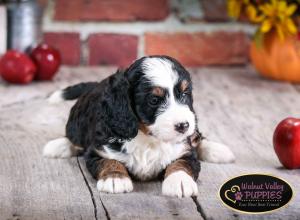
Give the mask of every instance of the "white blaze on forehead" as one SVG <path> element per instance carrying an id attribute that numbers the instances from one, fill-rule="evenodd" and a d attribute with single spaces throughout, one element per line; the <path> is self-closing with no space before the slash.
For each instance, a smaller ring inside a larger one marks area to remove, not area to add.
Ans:
<path id="1" fill-rule="evenodd" d="M 196 123 L 194 113 L 189 109 L 188 105 L 184 103 L 180 103 L 176 98 L 174 94 L 174 87 L 177 83 L 179 78 L 178 72 L 173 68 L 173 63 L 167 59 L 155 57 L 149 57 L 144 60 L 142 64 L 146 78 L 150 80 L 154 86 L 159 86 L 167 89 L 169 94 L 167 99 L 164 104 L 160 106 L 157 112 L 155 123 L 147 127 L 151 130 L 151 131 L 154 136 L 159 139 L 168 142 L 172 142 L 176 143 L 181 141 L 194 132 Z M 179 123 L 185 123 L 187 122 L 189 123 L 189 127 L 187 131 L 183 134 L 179 134 L 175 129 L 175 125 Z"/>
<path id="2" fill-rule="evenodd" d="M 146 76 L 154 85 L 172 89 L 178 80 L 178 72 L 174 71 L 172 62 L 166 59 L 154 57 L 152 58 L 148 57 L 143 61 L 142 65 L 145 69 L 145 71 L 144 72 Z"/>

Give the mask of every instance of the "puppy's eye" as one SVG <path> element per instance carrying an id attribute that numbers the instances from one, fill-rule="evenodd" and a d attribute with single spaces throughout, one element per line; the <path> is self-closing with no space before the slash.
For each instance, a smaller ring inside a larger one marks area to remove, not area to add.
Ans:
<path id="1" fill-rule="evenodd" d="M 190 93 L 187 91 L 183 92 L 181 95 L 181 99 L 182 101 L 186 101 L 186 100 L 188 97 Z"/>
<path id="2" fill-rule="evenodd" d="M 182 94 L 182 96 L 183 98 L 187 97 L 190 93 L 189 91 L 184 91 Z"/>
<path id="3" fill-rule="evenodd" d="M 154 106 L 158 105 L 160 100 L 159 101 L 159 97 L 155 96 L 151 96 L 151 98 L 150 96 L 148 101 L 150 105 Z"/>

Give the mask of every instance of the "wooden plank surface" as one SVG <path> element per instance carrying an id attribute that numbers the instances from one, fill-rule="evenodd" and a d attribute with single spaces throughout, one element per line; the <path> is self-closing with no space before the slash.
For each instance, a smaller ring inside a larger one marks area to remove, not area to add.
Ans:
<path id="1" fill-rule="evenodd" d="M 76 158 L 65 160 L 58 160 L 46 159 L 42 157 L 42 147 L 46 142 L 63 134 L 64 130 L 64 126 L 71 103 L 63 105 L 58 108 L 55 106 L 50 106 L 46 103 L 45 98 L 50 92 L 58 88 L 63 87 L 71 83 L 82 81 L 82 70 L 79 68 L 75 70 L 63 69 L 60 74 L 53 83 L 49 82 L 35 83 L 29 86 L 24 86 L 8 85 L 3 82 L 0 82 L 0 176 L 0 219 L 95 219 L 106 219 L 106 214 L 100 202 L 94 204 L 79 163 Z M 89 69 L 91 80 L 96 80 L 99 76 L 93 73 L 94 69 Z M 104 68 L 101 73 L 102 77 L 108 75 Z"/>
<path id="2" fill-rule="evenodd" d="M 0 183 L 5 183 L 0 189 L 0 195 L 4 195 L 1 200 L 0 213 L 5 213 L 4 219 L 12 218 L 19 215 L 21 219 L 91 219 L 95 218 L 95 206 L 97 219 L 202 219 L 193 201 L 189 198 L 180 200 L 161 196 L 161 183 L 157 182 L 147 183 L 136 183 L 134 192 L 129 194 L 112 195 L 98 192 L 96 188 L 96 181 L 92 179 L 85 167 L 84 161 L 80 157 L 77 164 L 76 157 L 70 160 L 56 159 L 44 159 L 41 154 L 43 145 L 49 140 L 62 136 L 64 132 L 64 127 L 72 101 L 58 106 L 51 106 L 46 103 L 44 98 L 52 91 L 81 81 L 100 80 L 113 72 L 114 68 L 88 69 L 66 69 L 61 70 L 60 76 L 55 79 L 54 83 L 36 83 L 28 87 L 5 85 L 0 87 L 1 92 L 6 95 L 0 97 L 0 124 L 2 139 L 0 143 L 0 154 L 5 160 L 0 162 Z M 36 189 L 28 194 L 28 188 L 24 188 L 22 182 L 18 181 L 26 176 L 27 185 Z M 25 170 L 19 177 L 12 174 L 15 172 L 19 172 Z M 21 151 L 18 155 L 12 156 L 20 147 Z M 19 205 L 15 205 L 14 201 L 18 201 Z M 9 148 L 4 147 L 9 144 Z M 11 201 L 12 196 L 15 200 Z"/>
<path id="3" fill-rule="evenodd" d="M 111 219 L 121 220 L 142 219 L 159 219 L 163 220 L 176 219 L 202 219 L 201 214 L 197 210 L 197 208 L 191 198 L 187 198 L 181 199 L 162 196 L 161 191 L 161 183 L 156 181 L 144 183 L 134 182 L 134 188 L 133 192 L 124 194 L 110 194 L 97 192 L 96 181 L 92 179 L 86 170 L 85 171 L 90 185 L 94 195 L 97 200 L 101 201 L 107 212 L 108 217 Z M 84 167 L 84 163 L 81 159 L 82 167 Z"/>
<path id="4" fill-rule="evenodd" d="M 273 82 L 261 79 L 250 68 L 208 68 L 193 70 L 195 107 L 199 120 L 199 127 L 208 138 L 230 145 L 238 159 L 235 164 L 223 165 L 202 163 L 202 170 L 198 181 L 200 193 L 196 202 L 189 198 L 184 199 L 170 198 L 161 195 L 161 183 L 157 182 L 143 183 L 134 183 L 134 193 L 112 195 L 98 192 L 96 188 L 96 183 L 87 172 L 82 158 L 75 158 L 64 160 L 43 159 L 41 155 L 43 145 L 49 140 L 63 135 L 67 113 L 72 103 L 68 103 L 56 106 L 49 106 L 43 98 L 52 91 L 80 81 L 100 80 L 112 73 L 116 68 L 63 68 L 53 82 L 35 83 L 29 86 L 9 86 L 0 82 L 0 207 L 1 219 L 161 219 L 300 219 L 300 170 L 289 171 L 282 169 L 272 148 L 272 137 L 273 129 L 280 120 L 288 116 L 300 117 L 300 95 L 297 89 L 290 84 Z M 285 208 L 271 214 L 259 215 L 247 215 L 232 211 L 223 206 L 217 195 L 218 190 L 222 183 L 234 176 L 253 172 L 272 174 L 283 178 L 289 182 L 295 190 L 296 194 L 291 203 Z"/>
<path id="5" fill-rule="evenodd" d="M 69 160 L 56 160 L 46 159 L 42 157 L 42 146 L 51 138 L 53 138 L 53 133 L 49 126 L 35 118 L 42 107 L 43 100 L 36 100 L 23 104 L 17 104 L 9 108 L 2 108 L 0 111 L 0 157 L 0 219 L 95 219 L 94 206 L 90 194 L 78 165 L 77 159 L 73 158 Z M 97 215 L 105 218 L 105 213 L 103 208 L 99 206 Z"/>
<path id="6" fill-rule="evenodd" d="M 206 163 L 202 163 L 202 169 L 199 179 L 199 186 L 200 192 L 199 201 L 204 210 L 205 216 L 209 219 L 300 219 L 300 196 L 298 192 L 300 188 L 300 170 L 287 170 L 282 168 L 274 152 L 272 144 L 272 137 L 275 127 L 279 121 L 286 117 L 291 116 L 299 117 L 300 115 L 300 95 L 291 84 L 274 82 L 262 79 L 250 69 L 201 69 L 193 75 L 195 91 L 195 108 L 199 118 L 199 127 L 208 138 L 224 143 L 231 147 L 237 157 L 237 161 L 233 164 L 227 165 L 219 165 Z M 271 174 L 285 179 L 292 185 L 295 191 L 295 196 L 288 207 L 277 211 L 271 214 L 253 215 L 241 214 L 230 210 L 223 206 L 218 198 L 217 193 L 222 183 L 235 176 L 248 173 L 260 173 Z"/>

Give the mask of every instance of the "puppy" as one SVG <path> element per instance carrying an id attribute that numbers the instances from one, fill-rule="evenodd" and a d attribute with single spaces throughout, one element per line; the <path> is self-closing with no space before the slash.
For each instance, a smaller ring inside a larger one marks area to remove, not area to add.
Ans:
<path id="1" fill-rule="evenodd" d="M 198 159 L 198 155 L 204 160 L 212 162 L 232 162 L 235 158 L 227 147 L 203 139 L 197 128 L 197 119 L 193 107 L 192 84 L 189 72 L 176 60 L 167 56 L 148 56 L 135 61 L 130 67 L 123 71 L 119 71 L 100 82 L 81 83 L 56 92 L 50 96 L 49 101 L 53 103 L 60 101 L 78 99 L 76 103 L 71 109 L 66 127 L 66 136 L 49 142 L 44 148 L 43 156 L 65 158 L 83 153 L 87 168 L 91 174 L 97 181 L 98 190 L 111 193 L 121 193 L 133 191 L 132 179 L 145 181 L 160 177 L 163 177 L 162 193 L 169 196 L 186 197 L 197 195 L 198 191 L 196 182 L 200 169 L 200 163 Z"/>

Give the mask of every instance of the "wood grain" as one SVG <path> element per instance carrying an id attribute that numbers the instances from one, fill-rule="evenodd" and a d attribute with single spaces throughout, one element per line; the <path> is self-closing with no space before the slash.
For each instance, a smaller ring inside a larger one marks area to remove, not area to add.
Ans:
<path id="1" fill-rule="evenodd" d="M 55 79 L 54 83 L 35 83 L 29 86 L 10 86 L 4 83 L 0 84 L 1 95 L 0 100 L 0 210 L 1 215 L 0 219 L 99 219 L 105 219 L 106 215 L 101 203 L 94 204 L 89 189 L 79 166 L 80 165 L 76 158 L 66 160 L 60 159 L 56 160 L 42 158 L 42 151 L 43 145 L 52 139 L 63 135 L 64 130 L 64 126 L 71 103 L 65 104 L 59 107 L 55 106 L 49 106 L 45 100 L 46 96 L 52 91 L 65 84 L 83 81 L 82 77 L 82 72 L 80 68 L 74 70 L 62 69 L 59 77 Z M 88 80 L 96 80 L 98 76 L 92 73 Z M 102 69 L 99 73 L 105 76 L 105 69 Z M 93 73 L 93 69 L 88 70 Z M 95 205 L 97 211 L 95 214 Z"/>
<path id="2" fill-rule="evenodd" d="M 162 196 L 161 191 L 161 182 L 148 182 L 146 183 L 134 182 L 134 188 L 133 192 L 124 194 L 110 194 L 97 192 L 96 181 L 93 179 L 85 168 L 84 161 L 81 159 L 80 161 L 83 167 L 92 190 L 95 197 L 99 202 L 100 200 L 107 211 L 107 213 L 110 219 L 149 219 L 202 219 L 201 214 L 197 210 L 197 208 L 193 201 L 189 198 L 181 199 Z"/>
<path id="3" fill-rule="evenodd" d="M 195 91 L 195 107 L 199 117 L 199 129 L 210 139 L 224 143 L 231 147 L 237 157 L 236 163 L 228 165 L 221 165 L 206 163 L 202 163 L 202 171 L 199 178 L 199 184 L 200 192 L 199 201 L 203 208 L 207 218 L 218 219 L 299 219 L 300 213 L 300 195 L 296 192 L 299 190 L 300 174 L 300 170 L 286 170 L 282 168 L 274 152 L 272 144 L 272 137 L 275 127 L 279 121 L 288 116 L 292 116 L 299 117 L 300 109 L 300 102 L 295 101 L 300 98 L 300 94 L 290 84 L 274 82 L 259 78 L 257 74 L 250 69 L 227 69 L 223 70 L 210 68 L 197 71 L 193 78 Z M 235 176 L 247 173 L 260 173 L 271 174 L 282 178 L 289 182 L 293 187 L 295 191 L 295 196 L 287 208 L 282 209 L 271 214 L 257 215 L 253 215 L 241 214 L 230 210 L 223 206 L 218 198 L 217 193 L 222 183 Z"/>
<path id="4" fill-rule="evenodd" d="M 42 147 L 52 136 L 51 129 L 35 122 L 35 117 L 41 105 L 42 100 L 26 104 L 16 105 L 8 110 L 4 108 L 0 112 L 1 117 L 0 134 L 0 205 L 0 219 L 95 219 L 94 208 L 90 194 L 78 165 L 76 158 L 65 160 L 60 160 L 46 159 L 42 157 Z M 105 211 L 99 206 L 97 211 L 99 216 L 105 217 Z M 25 114 L 28 118 L 22 118 Z"/>
<path id="5" fill-rule="evenodd" d="M 161 195 L 161 182 L 134 183 L 134 192 L 126 194 L 112 194 L 99 193 L 96 188 L 96 183 L 87 171 L 82 157 L 63 160 L 44 159 L 41 154 L 43 145 L 49 140 L 62 136 L 68 112 L 73 102 L 68 102 L 55 106 L 49 106 L 44 99 L 50 92 L 81 81 L 100 80 L 112 73 L 116 68 L 62 68 L 59 75 L 51 82 L 35 83 L 29 86 L 10 86 L 0 81 L 0 219 L 217 219 L 299 219 L 300 213 L 300 170 L 286 170 L 282 168 L 273 150 L 272 143 L 272 133 L 277 123 L 285 117 L 290 116 L 300 117 L 299 88 L 287 83 L 279 83 L 262 79 L 249 68 L 205 68 L 191 70 L 194 84 L 194 91 L 195 107 L 199 120 L 199 128 L 209 139 L 229 145 L 237 157 L 237 161 L 233 164 L 226 165 L 203 163 L 198 182 L 200 194 L 196 200 L 189 198 L 184 199 L 170 198 Z M 223 206 L 217 195 L 219 189 L 223 182 L 232 177 L 247 173 L 263 173 L 270 174 L 283 178 L 291 184 L 295 192 L 293 200 L 287 207 L 271 214 L 259 215 L 247 215 L 232 211 Z"/>

